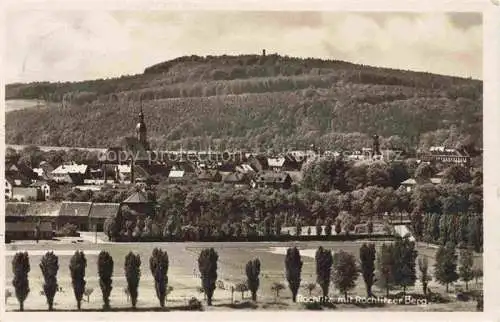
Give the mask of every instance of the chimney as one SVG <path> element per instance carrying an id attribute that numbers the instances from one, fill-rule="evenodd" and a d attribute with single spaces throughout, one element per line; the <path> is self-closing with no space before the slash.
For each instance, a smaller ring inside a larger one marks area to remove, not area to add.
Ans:
<path id="1" fill-rule="evenodd" d="M 266 56 L 266 51 L 264 48 L 262 51 L 262 56 L 266 57 L 264 56 Z"/>

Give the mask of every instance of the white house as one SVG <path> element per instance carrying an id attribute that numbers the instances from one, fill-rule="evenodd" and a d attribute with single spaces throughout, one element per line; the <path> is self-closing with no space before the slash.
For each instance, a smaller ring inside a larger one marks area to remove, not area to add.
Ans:
<path id="1" fill-rule="evenodd" d="M 176 179 L 183 178 L 185 173 L 185 171 L 181 170 L 171 170 L 168 176 L 168 178 L 172 179 Z"/>
<path id="2" fill-rule="evenodd" d="M 5 183 L 6 183 L 5 192 L 5 199 L 12 199 L 13 197 L 13 188 L 14 184 L 10 180 L 6 178 Z"/>
<path id="3" fill-rule="evenodd" d="M 51 173 L 55 182 L 63 182 L 74 183 L 79 182 L 83 183 L 84 178 L 88 171 L 88 166 L 84 164 L 78 164 L 73 163 L 69 164 L 65 164 L 61 165 L 54 170 Z"/>

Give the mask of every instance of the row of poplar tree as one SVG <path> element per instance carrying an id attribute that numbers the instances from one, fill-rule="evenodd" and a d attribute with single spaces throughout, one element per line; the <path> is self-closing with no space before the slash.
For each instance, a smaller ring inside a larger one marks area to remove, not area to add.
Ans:
<path id="1" fill-rule="evenodd" d="M 321 288 L 323 296 L 328 296 L 331 283 L 347 298 L 348 292 L 354 288 L 360 273 L 365 284 L 368 298 L 373 296 L 372 288 L 375 283 L 381 288 L 385 288 L 387 297 L 394 286 L 402 287 L 404 297 L 407 287 L 415 285 L 417 278 L 416 262 L 417 254 L 415 243 L 406 238 L 397 238 L 394 243 L 382 245 L 378 254 L 374 243 L 364 244 L 359 249 L 359 265 L 353 253 L 342 251 L 333 253 L 320 246 L 315 254 L 317 283 Z M 440 247 L 436 253 L 434 271 L 435 280 L 446 286 L 447 292 L 449 284 L 462 278 L 468 289 L 468 282 L 479 275 L 473 268 L 473 252 L 468 249 L 460 250 L 460 267 L 455 247 L 451 244 Z M 202 250 L 197 261 L 201 279 L 201 286 L 206 298 L 207 305 L 211 305 L 217 282 L 217 267 L 218 255 L 214 248 Z M 165 306 L 167 292 L 169 260 L 167 252 L 155 247 L 149 260 L 150 269 L 155 281 L 155 291 L 161 307 Z M 12 260 L 12 268 L 14 275 L 13 284 L 20 309 L 24 311 L 24 303 L 30 291 L 28 276 L 30 269 L 28 252 L 18 252 Z M 54 298 L 58 289 L 57 276 L 59 268 L 58 257 L 52 252 L 47 252 L 42 258 L 40 266 L 44 278 L 43 291 L 46 297 L 49 310 L 53 310 Z M 83 252 L 77 250 L 70 260 L 69 268 L 78 310 L 80 310 L 86 284 L 85 275 L 87 261 Z M 99 280 L 105 310 L 109 310 L 114 264 L 112 257 L 107 251 L 100 251 L 97 261 Z M 127 292 L 131 300 L 132 307 L 136 308 L 141 271 L 141 255 L 130 252 L 126 255 L 124 267 L 127 284 Z M 288 249 L 285 258 L 286 279 L 295 303 L 301 282 L 302 262 L 300 251 L 296 247 Z M 252 295 L 252 300 L 256 301 L 260 282 L 259 278 L 261 267 L 260 259 L 256 258 L 247 262 L 245 269 L 247 278 L 246 286 Z M 421 257 L 417 263 L 424 294 L 427 297 L 427 286 L 431 278 L 426 257 Z M 278 295 L 285 285 L 274 283 L 271 289 Z"/>
<path id="2" fill-rule="evenodd" d="M 482 214 L 466 213 L 443 214 L 432 213 L 420 215 L 415 213 L 412 217 L 412 227 L 416 237 L 420 240 L 430 243 L 445 245 L 450 242 L 457 245 L 459 248 L 472 247 L 477 252 L 483 252 L 483 221 Z"/>

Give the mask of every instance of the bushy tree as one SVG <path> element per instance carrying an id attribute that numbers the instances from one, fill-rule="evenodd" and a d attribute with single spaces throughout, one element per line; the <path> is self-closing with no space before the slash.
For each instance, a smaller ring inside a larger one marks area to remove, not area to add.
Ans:
<path id="1" fill-rule="evenodd" d="M 40 267 L 44 280 L 43 290 L 46 297 L 49 311 L 53 311 L 54 298 L 57 291 L 58 286 L 57 279 L 57 275 L 59 267 L 58 258 L 53 252 L 47 252 L 41 259 Z"/>
<path id="2" fill-rule="evenodd" d="M 101 289 L 103 300 L 103 307 L 106 311 L 110 309 L 110 296 L 112 289 L 112 276 L 114 267 L 114 263 L 112 258 L 110 254 L 106 251 L 101 251 L 98 256 L 98 266 L 99 284 Z"/>
<path id="3" fill-rule="evenodd" d="M 133 252 L 129 252 L 126 256 L 124 266 L 125 274 L 127 282 L 127 289 L 130 296 L 132 306 L 135 310 L 136 306 L 138 297 L 138 288 L 140 280 L 141 272 L 141 262 L 139 254 L 134 254 Z"/>
<path id="4" fill-rule="evenodd" d="M 283 283 L 280 283 L 276 282 L 272 284 L 271 289 L 275 294 L 275 300 L 276 302 L 279 298 L 279 294 L 281 290 L 285 289 L 285 285 L 283 285 Z"/>
<path id="5" fill-rule="evenodd" d="M 92 288 L 85 288 L 84 292 L 84 296 L 88 297 L 87 298 L 87 302 L 91 301 L 90 300 L 90 295 L 93 293 L 94 289 Z"/>
<path id="6" fill-rule="evenodd" d="M 208 249 L 203 249 L 199 256 L 198 260 L 199 270 L 201 277 L 202 286 L 206 295 L 207 301 L 207 305 L 211 306 L 213 294 L 216 286 L 217 276 L 217 267 L 218 255 L 216 251 L 212 248 Z"/>
<path id="7" fill-rule="evenodd" d="M 368 244 L 364 243 L 360 248 L 360 252 L 361 270 L 367 293 L 367 297 L 372 297 L 372 287 L 374 283 L 375 279 L 375 265 L 376 253 L 375 244 L 372 243 Z"/>
<path id="8" fill-rule="evenodd" d="M 12 283 L 14 287 L 16 297 L 19 303 L 19 310 L 24 312 L 24 303 L 30 291 L 28 275 L 30 271 L 29 257 L 27 252 L 17 252 L 12 261 L 12 269 L 14 277 Z"/>
<path id="9" fill-rule="evenodd" d="M 423 291 L 424 296 L 427 296 L 428 287 L 428 283 L 432 280 L 432 276 L 429 274 L 428 265 L 428 261 L 427 257 L 424 256 L 419 258 L 418 262 L 418 266 L 420 273 L 420 280 L 422 285 Z"/>
<path id="10" fill-rule="evenodd" d="M 237 284 L 234 290 L 241 293 L 241 298 L 243 301 L 244 297 L 244 293 L 248 291 L 249 289 L 247 283 L 243 282 Z"/>
<path id="11" fill-rule="evenodd" d="M 308 292 L 308 293 L 311 298 L 312 292 L 316 287 L 316 283 L 307 283 L 304 287 Z"/>
<path id="12" fill-rule="evenodd" d="M 346 252 L 342 250 L 335 253 L 333 257 L 333 283 L 340 292 L 344 294 L 346 301 L 347 299 L 347 292 L 355 287 L 359 272 L 354 255 Z"/>
<path id="13" fill-rule="evenodd" d="M 434 175 L 434 168 L 428 163 L 422 162 L 424 163 L 419 164 L 415 172 L 415 178 L 418 184 L 423 184 L 429 182 L 431 177 Z"/>
<path id="14" fill-rule="evenodd" d="M 448 184 L 452 184 L 467 183 L 471 182 L 472 178 L 471 174 L 468 168 L 464 166 L 458 165 L 452 165 L 444 171 L 443 179 L 443 183 Z"/>
<path id="15" fill-rule="evenodd" d="M 483 270 L 479 267 L 474 267 L 473 269 L 473 273 L 476 285 L 478 284 L 478 280 L 483 277 Z"/>
<path id="16" fill-rule="evenodd" d="M 246 270 L 245 268 L 247 279 L 247 283 L 248 287 L 252 294 L 252 301 L 256 301 L 257 297 L 257 292 L 259 287 L 259 283 L 260 265 L 261 267 L 260 261 L 257 257 L 255 259 L 248 261 L 246 265 Z"/>
<path id="17" fill-rule="evenodd" d="M 114 241 L 119 234 L 120 229 L 119 228 L 120 224 L 117 220 L 117 218 L 113 216 L 114 217 L 110 217 L 106 218 L 105 223 L 104 221 L 103 229 L 106 235 L 110 241 Z"/>
<path id="18" fill-rule="evenodd" d="M 85 290 L 86 283 L 85 278 L 85 273 L 87 262 L 85 255 L 82 251 L 76 251 L 71 258 L 69 267 L 71 275 L 73 289 L 76 301 L 77 301 L 77 307 L 79 311 L 81 308 L 81 304 L 82 300 Z"/>
<path id="19" fill-rule="evenodd" d="M 324 297 L 328 296 L 329 287 L 330 283 L 331 271 L 333 262 L 333 258 L 331 250 L 327 250 L 320 246 L 316 252 L 315 256 L 316 266 L 316 270 L 317 282 L 320 286 Z"/>
<path id="20" fill-rule="evenodd" d="M 292 293 L 292 298 L 293 302 L 296 302 L 296 298 L 298 290 L 300 286 L 301 278 L 301 274 L 303 262 L 302 262 L 299 250 L 295 247 L 293 248 L 288 248 L 285 258 L 285 262 L 286 278 L 288 282 L 290 289 Z"/>
<path id="21" fill-rule="evenodd" d="M 474 262 L 472 250 L 468 249 L 462 249 L 460 252 L 460 256 L 459 260 L 460 264 L 459 269 L 459 273 L 460 279 L 464 281 L 466 284 L 466 290 L 468 290 L 468 284 L 474 277 L 473 266 L 473 262 Z"/>
<path id="22" fill-rule="evenodd" d="M 449 284 L 457 281 L 459 277 L 457 273 L 457 257 L 455 249 L 452 244 L 448 244 L 445 246 L 440 246 L 436 254 L 435 260 L 434 271 L 435 279 L 441 284 L 446 285 L 446 292 L 448 292 Z"/>
<path id="23" fill-rule="evenodd" d="M 304 176 L 302 183 L 305 187 L 309 189 L 323 192 L 327 192 L 333 189 L 344 191 L 346 188 L 345 174 L 347 170 L 347 165 L 345 161 L 339 158 L 331 157 L 324 157 L 305 164 L 303 170 Z"/>
<path id="24" fill-rule="evenodd" d="M 169 260 L 167 252 L 162 250 L 158 248 L 155 248 L 152 253 L 150 260 L 150 269 L 155 281 L 155 288 L 156 294 L 162 308 L 165 306 L 166 293 L 167 289 L 168 281 L 168 276 L 167 276 L 169 265 Z"/>
<path id="25" fill-rule="evenodd" d="M 415 243 L 407 237 L 402 238 L 398 236 L 394 244 L 394 254 L 393 252 L 394 260 L 394 266 L 393 275 L 395 284 L 403 287 L 403 295 L 404 295 L 408 286 L 413 286 L 417 278 L 416 273 L 416 259 L 418 254 L 415 248 Z"/>

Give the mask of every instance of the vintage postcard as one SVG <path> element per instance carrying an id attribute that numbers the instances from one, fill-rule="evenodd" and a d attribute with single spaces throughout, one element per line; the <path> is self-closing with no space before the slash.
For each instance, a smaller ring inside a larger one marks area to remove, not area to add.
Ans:
<path id="1" fill-rule="evenodd" d="M 399 3 L 344 5 L 288 9 L 254 5 L 239 9 L 234 4 L 150 6 L 51 5 L 33 1 L 30 6 L 11 3 L 4 8 L 4 54 L 2 71 L 5 114 L 3 177 L 5 182 L 3 268 L 5 277 L 1 303 L 10 319 L 37 318 L 34 313 L 85 319 L 95 314 L 107 320 L 112 314 L 171 314 L 181 320 L 188 310 L 203 319 L 213 314 L 240 314 L 285 312 L 325 314 L 333 313 L 474 312 L 476 319 L 483 316 L 487 299 L 485 276 L 495 276 L 495 267 L 486 264 L 486 240 L 485 201 L 488 166 L 486 146 L 493 126 L 484 129 L 489 78 L 485 56 L 498 42 L 485 35 L 495 27 L 498 4 L 486 1 L 456 8 L 438 4 L 414 10 Z M 498 56 L 487 62 L 498 68 Z"/>

